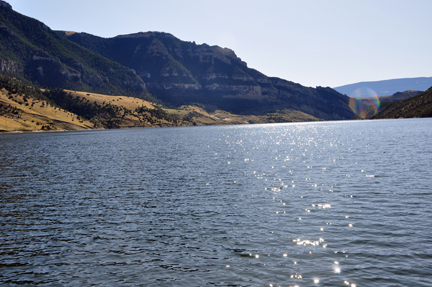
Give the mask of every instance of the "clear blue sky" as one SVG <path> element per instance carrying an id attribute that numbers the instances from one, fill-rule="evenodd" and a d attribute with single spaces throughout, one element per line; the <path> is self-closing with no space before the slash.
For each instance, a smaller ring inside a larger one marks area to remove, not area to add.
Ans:
<path id="1" fill-rule="evenodd" d="M 269 76 L 275 76 L 307 86 L 338 86 L 363 81 L 372 81 L 398 78 L 432 77 L 432 0 L 260 0 L 65 0 L 5 0 L 12 5 L 14 10 L 20 13 L 42 21 L 52 29 L 85 32 L 99 36 L 107 37 L 144 31 L 161 31 L 170 33 L 182 40 L 231 48 L 251 67 Z"/>

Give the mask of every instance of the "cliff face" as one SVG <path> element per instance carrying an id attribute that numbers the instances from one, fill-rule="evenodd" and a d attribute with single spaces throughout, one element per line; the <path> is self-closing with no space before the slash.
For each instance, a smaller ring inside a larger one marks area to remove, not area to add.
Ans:
<path id="1" fill-rule="evenodd" d="M 0 71 L 20 76 L 42 87 L 75 89 L 86 90 L 110 94 L 127 93 L 144 96 L 147 92 L 144 82 L 132 70 L 85 49 L 61 37 L 44 24 L 38 21 L 15 12 L 9 4 L 4 1 L 0 1 Z"/>
<path id="2" fill-rule="evenodd" d="M 176 106 L 196 102 L 215 107 L 236 113 L 251 113 L 260 114 L 288 108 L 296 109 L 310 114 L 317 117 L 330 120 L 351 119 L 354 115 L 348 107 L 348 98 L 329 88 L 308 88 L 292 82 L 277 78 L 271 78 L 251 68 L 230 49 L 206 45 L 198 45 L 193 42 L 182 41 L 170 34 L 157 32 L 151 32 L 123 35 L 107 39 L 83 33 L 73 33 L 57 32 L 72 41 L 118 63 L 135 70 L 137 74 L 144 82 L 151 93 L 165 102 Z"/>

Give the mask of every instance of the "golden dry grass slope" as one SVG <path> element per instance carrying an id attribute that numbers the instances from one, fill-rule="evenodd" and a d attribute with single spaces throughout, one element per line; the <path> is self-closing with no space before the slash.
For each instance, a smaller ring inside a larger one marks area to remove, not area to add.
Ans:
<path id="1" fill-rule="evenodd" d="M 200 107 L 194 106 L 183 106 L 178 109 L 165 109 L 168 113 L 197 125 L 223 125 L 246 124 L 273 123 L 294 122 L 317 121 L 323 120 L 297 110 L 287 109 L 264 115 L 242 115 L 234 114 L 221 110 L 217 110 L 211 113 Z"/>
<path id="2" fill-rule="evenodd" d="M 47 102 L 43 100 L 39 100 L 31 98 L 26 98 L 25 95 L 12 94 L 3 88 L 0 91 L 0 131 L 23 131 L 48 130 L 76 130 L 93 128 L 94 126 L 90 121 L 81 119 L 76 115 L 67 111 L 51 105 Z"/>
<path id="3" fill-rule="evenodd" d="M 0 131 L 6 132 L 13 131 L 64 130 L 73 130 L 103 128 L 144 127 L 184 125 L 190 125 L 191 123 L 185 122 L 172 117 L 166 113 L 157 105 L 141 99 L 123 96 L 113 96 L 91 93 L 65 90 L 61 92 L 62 98 L 50 98 L 51 102 L 46 101 L 33 98 L 20 93 L 12 93 L 3 88 L 0 92 Z"/>
<path id="4" fill-rule="evenodd" d="M 100 109 L 104 109 L 112 112 L 108 114 L 103 111 L 91 119 L 97 128 L 98 126 L 98 121 L 111 121 L 117 128 L 128 127 L 143 127 L 166 126 L 184 125 L 182 122 L 170 117 L 166 114 L 157 114 L 156 110 L 163 111 L 158 105 L 138 98 L 123 96 L 115 96 L 77 91 L 64 90 L 66 93 L 77 102 L 95 106 Z M 114 112 L 111 107 L 115 107 Z"/>
<path id="5" fill-rule="evenodd" d="M 105 95 L 78 91 L 65 90 L 63 94 L 71 104 L 66 107 L 61 108 L 61 103 L 55 104 L 25 96 L 21 94 L 14 94 L 3 88 L 0 92 L 0 131 L 7 132 L 16 131 L 65 130 L 73 130 L 116 127 L 116 128 L 133 127 L 174 126 L 243 124 L 285 122 L 317 121 L 321 120 L 297 110 L 284 110 L 265 115 L 238 115 L 219 110 L 209 113 L 204 108 L 195 106 L 183 106 L 177 109 L 168 109 L 147 101 L 133 97 Z M 85 117 L 79 112 L 83 107 L 92 109 L 93 115 Z M 75 114 L 69 110 L 79 110 Z"/>

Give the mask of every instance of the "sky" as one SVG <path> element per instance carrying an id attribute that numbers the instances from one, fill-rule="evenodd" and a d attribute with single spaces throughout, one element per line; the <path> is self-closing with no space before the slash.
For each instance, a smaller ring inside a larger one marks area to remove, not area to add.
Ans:
<path id="1" fill-rule="evenodd" d="M 432 77 L 432 0 L 245 0 L 62 0 L 4 0 L 10 3 L 15 11 L 41 21 L 54 30 L 84 32 L 103 37 L 113 37 L 119 35 L 150 31 L 157 31 L 170 33 L 181 40 L 230 48 L 251 68 L 258 70 L 268 76 L 277 77 L 312 87 L 318 86 L 333 87 L 364 81 L 375 81 L 399 78 Z"/>

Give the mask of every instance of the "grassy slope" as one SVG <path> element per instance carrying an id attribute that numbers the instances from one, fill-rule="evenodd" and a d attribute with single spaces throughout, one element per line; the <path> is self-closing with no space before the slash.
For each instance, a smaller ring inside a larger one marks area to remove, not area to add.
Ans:
<path id="1" fill-rule="evenodd" d="M 93 128 L 93 124 L 87 120 L 79 120 L 77 115 L 51 105 L 47 101 L 30 98 L 24 100 L 24 95 L 15 94 L 11 94 L 4 88 L 0 90 L 0 131 L 29 131 L 46 129 L 59 130 L 75 130 Z"/>
<path id="2" fill-rule="evenodd" d="M 183 125 L 187 124 L 170 118 L 167 114 L 158 116 L 153 113 L 160 107 L 158 105 L 135 97 L 119 96 L 115 96 L 92 93 L 77 91 L 72 91 L 66 90 L 65 92 L 71 97 L 77 99 L 78 102 L 84 102 L 88 101 L 91 105 L 97 105 L 103 107 L 112 106 L 117 107 L 118 112 L 113 115 L 108 115 L 110 116 L 104 120 L 111 120 L 116 118 L 117 120 L 114 127 L 141 127 L 164 126 Z"/>
<path id="3" fill-rule="evenodd" d="M 83 92 L 56 90 L 42 90 L 26 85 L 15 79 L 0 75 L 0 131 L 23 131 L 46 130 L 71 130 L 97 128 L 144 127 L 182 125 L 189 124 L 178 120 L 165 112 L 158 105 L 136 98 L 130 97 L 105 95 Z"/>
<path id="4" fill-rule="evenodd" d="M 96 120 L 94 118 L 90 120 L 52 104 L 47 101 L 30 98 L 24 100 L 25 96 L 17 94 L 12 94 L 3 88 L 0 92 L 0 131 L 25 131 L 48 130 L 74 130 L 100 128 L 104 128 L 103 124 L 104 120 L 103 116 L 98 116 Z M 176 123 L 165 118 L 160 118 L 147 112 L 136 112 L 136 109 L 144 107 L 150 110 L 156 110 L 155 105 L 151 103 L 138 98 L 119 96 L 104 95 L 84 92 L 65 91 L 71 98 L 84 99 L 91 104 L 97 104 L 102 107 L 109 104 L 121 108 L 119 119 L 115 123 L 117 128 L 128 127 L 146 127 L 161 126 L 184 125 L 190 125 L 190 123 L 180 121 Z M 115 115 L 111 120 L 119 115 Z M 127 111 L 124 115 L 123 111 Z"/>
<path id="5" fill-rule="evenodd" d="M 220 110 L 216 110 L 215 112 L 209 113 L 202 108 L 195 106 L 183 106 L 178 109 L 166 109 L 167 112 L 185 120 L 190 121 L 197 125 L 219 125 L 242 124 L 270 123 L 293 122 L 316 121 L 322 120 L 296 110 L 286 110 L 264 115 L 239 115 Z"/>
<path id="6" fill-rule="evenodd" d="M 150 110 L 155 110 L 155 104 L 134 97 L 114 96 L 91 93 L 76 91 L 65 91 L 70 97 L 75 98 L 79 101 L 87 101 L 101 106 L 109 104 L 130 110 L 131 114 L 127 113 L 121 119 L 116 127 L 139 127 L 170 126 L 177 125 L 181 126 L 196 125 L 215 125 L 261 123 L 284 122 L 317 121 L 319 119 L 298 111 L 289 110 L 262 116 L 248 115 L 238 115 L 219 110 L 212 113 L 208 113 L 202 108 L 194 106 L 183 106 L 178 109 L 163 109 L 168 115 L 178 120 L 176 122 L 170 121 L 165 118 L 158 118 L 147 113 L 137 113 L 136 109 L 144 107 Z M 0 92 L 0 131 L 34 131 L 46 129 L 53 130 L 71 130 L 90 129 L 97 128 L 98 122 L 81 117 L 78 115 L 58 107 L 44 100 L 29 98 L 25 101 L 23 95 L 15 94 L 11 94 L 3 88 Z"/>

